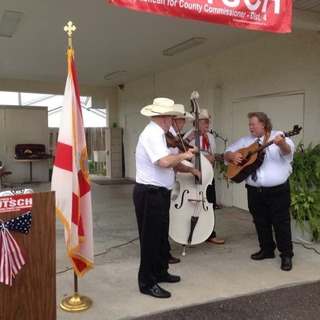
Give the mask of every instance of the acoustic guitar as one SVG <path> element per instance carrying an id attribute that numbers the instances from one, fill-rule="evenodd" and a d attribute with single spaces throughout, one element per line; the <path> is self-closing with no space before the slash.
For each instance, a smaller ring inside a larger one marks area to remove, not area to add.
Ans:
<path id="1" fill-rule="evenodd" d="M 241 154 L 243 158 L 242 162 L 240 164 L 236 164 L 229 160 L 227 171 L 227 177 L 233 181 L 239 183 L 246 179 L 249 175 L 259 168 L 262 164 L 264 159 L 265 152 L 261 151 L 274 143 L 274 141 L 272 140 L 267 143 L 259 146 L 258 142 L 255 142 L 248 147 L 239 149 L 237 152 Z M 297 125 L 295 125 L 291 131 L 282 134 L 281 137 L 288 137 L 293 136 L 299 134 L 302 128 Z"/>

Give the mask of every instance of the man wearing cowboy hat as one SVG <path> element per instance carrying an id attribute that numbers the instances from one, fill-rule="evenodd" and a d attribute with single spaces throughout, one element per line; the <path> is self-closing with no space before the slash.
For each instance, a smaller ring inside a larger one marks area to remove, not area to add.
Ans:
<path id="1" fill-rule="evenodd" d="M 193 121 L 193 117 L 191 113 L 185 111 L 184 105 L 180 104 L 176 104 L 175 103 L 174 108 L 177 112 L 180 112 L 180 115 L 177 115 L 173 120 L 172 131 L 170 128 L 170 133 L 171 131 L 174 135 L 181 134 L 181 129 L 182 131 L 184 126 L 186 122 L 187 121 L 191 122 Z"/>
<path id="2" fill-rule="evenodd" d="M 207 109 L 201 107 L 199 114 L 199 121 L 200 143 L 200 150 L 210 162 L 213 166 L 216 160 L 214 155 L 216 151 L 216 145 L 214 137 L 209 131 L 210 122 L 212 118 L 209 114 Z M 213 203 L 213 210 L 221 209 L 221 206 L 216 203 L 215 180 L 213 177 L 212 184 L 208 186 L 206 191 L 206 195 L 208 202 Z M 191 145 L 195 145 L 195 137 L 196 133 L 194 128 L 185 133 L 184 137 L 185 141 Z M 211 234 L 206 241 L 216 244 L 224 244 L 225 240 L 217 237 L 214 229 Z"/>
<path id="3" fill-rule="evenodd" d="M 179 276 L 169 274 L 168 257 L 168 230 L 169 214 L 171 193 L 174 183 L 174 168 L 178 166 L 182 160 L 192 159 L 194 154 L 198 152 L 197 148 L 193 148 L 187 151 L 173 155 L 167 145 L 165 136 L 172 124 L 172 118 L 181 114 L 174 109 L 174 101 L 166 98 L 156 98 L 151 105 L 146 106 L 141 110 L 141 114 L 145 116 L 151 117 L 151 120 L 140 135 L 136 150 L 136 184 L 133 191 L 133 198 L 138 226 L 140 243 L 140 263 L 138 275 L 138 284 L 140 292 L 158 298 L 169 298 L 172 294 L 160 287 L 157 283 L 164 282 L 174 283 L 181 281 Z M 200 176 L 199 171 L 193 168 L 187 170 L 195 176 Z"/>

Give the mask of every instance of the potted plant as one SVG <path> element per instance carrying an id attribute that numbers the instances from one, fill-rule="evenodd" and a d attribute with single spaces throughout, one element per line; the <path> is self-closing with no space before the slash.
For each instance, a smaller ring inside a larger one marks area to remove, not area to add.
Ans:
<path id="1" fill-rule="evenodd" d="M 295 225 L 300 226 L 302 232 L 308 231 L 313 239 L 318 240 L 320 233 L 320 146 L 319 144 L 313 147 L 311 143 L 309 144 L 307 148 L 303 148 L 303 144 L 299 143 L 299 144 L 294 155 L 292 164 L 293 170 L 289 179 L 291 190 L 291 201 L 290 212 L 291 216 L 295 221 Z M 306 220 L 310 227 L 306 227 Z"/>
<path id="2" fill-rule="evenodd" d="M 225 181 L 227 185 L 227 189 L 231 185 L 229 184 L 233 182 L 227 177 L 227 165 L 225 165 L 223 161 L 219 162 L 216 162 L 215 164 L 215 168 L 217 171 L 218 176 L 218 180 L 223 181 Z"/>

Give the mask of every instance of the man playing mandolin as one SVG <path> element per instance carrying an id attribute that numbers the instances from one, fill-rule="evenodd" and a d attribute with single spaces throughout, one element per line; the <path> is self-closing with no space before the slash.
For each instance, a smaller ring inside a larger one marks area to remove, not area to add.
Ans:
<path id="1" fill-rule="evenodd" d="M 280 131 L 273 131 L 271 121 L 265 113 L 261 112 L 253 112 L 248 114 L 250 135 L 242 138 L 227 148 L 225 154 L 225 161 L 229 161 L 229 164 L 241 168 L 249 160 L 244 158 L 243 153 L 239 150 L 251 146 L 257 147 L 258 143 L 262 145 L 262 149 L 257 156 L 257 161 L 260 161 L 256 168 L 245 178 L 249 210 L 252 215 L 258 237 L 260 248 L 261 250 L 251 255 L 251 259 L 256 260 L 270 259 L 275 257 L 274 251 L 277 247 L 280 252 L 281 262 L 281 269 L 285 271 L 290 271 L 292 267 L 293 247 L 291 239 L 291 231 L 289 210 L 291 198 L 288 178 L 292 171 L 291 163 L 293 159 L 294 147 L 293 141 Z M 273 237 L 273 229 L 275 233 L 275 241 Z M 267 147 L 263 148 L 266 143 Z M 257 139 L 261 140 L 257 143 Z"/>

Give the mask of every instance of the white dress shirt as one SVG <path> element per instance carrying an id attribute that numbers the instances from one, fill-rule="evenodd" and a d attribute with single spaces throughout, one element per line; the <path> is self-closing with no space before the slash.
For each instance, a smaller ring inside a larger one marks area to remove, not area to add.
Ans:
<path id="1" fill-rule="evenodd" d="M 203 155 L 214 155 L 214 154 L 216 151 L 216 144 L 214 136 L 209 132 L 205 133 L 207 134 L 209 141 L 210 145 L 208 150 L 205 150 L 203 144 L 203 138 L 201 134 L 200 136 L 200 150 Z M 190 129 L 190 130 L 186 132 L 183 138 L 184 139 L 188 138 L 188 137 L 194 129 Z M 194 146 L 195 144 L 195 139 L 192 139 L 189 144 Z"/>
<path id="2" fill-rule="evenodd" d="M 174 172 L 173 168 L 162 168 L 157 163 L 159 159 L 171 154 L 170 150 L 167 146 L 164 130 L 154 122 L 150 121 L 141 134 L 136 148 L 136 182 L 147 185 L 154 185 L 160 187 L 164 187 L 170 190 L 173 188 L 174 182 Z"/>

